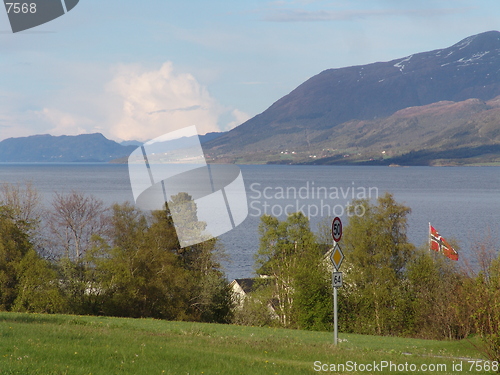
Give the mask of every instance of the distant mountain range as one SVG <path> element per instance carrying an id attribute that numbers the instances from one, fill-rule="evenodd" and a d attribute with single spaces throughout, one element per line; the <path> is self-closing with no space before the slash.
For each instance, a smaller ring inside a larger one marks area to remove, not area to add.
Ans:
<path id="1" fill-rule="evenodd" d="M 0 162 L 107 162 L 119 158 L 127 156 L 138 147 L 132 145 L 124 146 L 106 138 L 100 133 L 86 134 L 74 136 L 66 136 L 38 135 L 16 138 L 9 138 L 0 142 Z"/>
<path id="2" fill-rule="evenodd" d="M 0 142 L 0 162 L 108 162 L 112 161 L 125 163 L 130 153 L 143 143 L 141 142 L 132 140 L 119 143 L 108 139 L 98 132 L 93 134 L 85 134 L 74 136 L 53 136 L 48 134 L 6 139 Z M 208 141 L 215 139 L 224 133 L 213 132 L 199 137 L 202 144 Z"/>
<path id="3" fill-rule="evenodd" d="M 207 133 L 204 135 L 199 135 L 198 137 L 201 144 L 208 142 L 217 138 L 226 133 L 224 132 L 209 132 L 211 133 Z M 129 140 L 131 141 L 123 141 L 119 143 L 122 145 L 127 146 L 129 145 L 140 146 L 144 143 L 139 141 L 133 140 Z M 182 137 L 185 138 L 192 138 L 190 137 Z"/>
<path id="4" fill-rule="evenodd" d="M 200 137 L 207 160 L 214 162 L 253 163 L 361 164 L 437 165 L 500 164 L 500 31 L 491 31 L 469 37 L 448 48 L 420 53 L 390 61 L 322 71 L 270 106 L 267 110 L 228 132 L 222 133 L 209 133 Z M 3 140 L 0 144 L 0 162 L 126 162 L 128 156 L 141 142 L 129 141 L 118 144 L 97 133 L 74 136 L 59 136 L 41 135 Z M 180 148 L 187 139 L 175 140 Z"/>
<path id="5" fill-rule="evenodd" d="M 483 161 L 500 161 L 500 115 L 498 105 L 500 93 L 500 31 L 490 31 L 467 38 L 448 48 L 416 54 L 387 62 L 380 62 L 367 65 L 326 70 L 304 82 L 289 94 L 280 99 L 265 111 L 216 139 L 206 143 L 204 149 L 214 160 L 234 162 L 315 163 L 390 163 L 399 160 L 408 164 L 411 157 L 416 157 L 417 163 L 432 164 L 439 159 L 445 163 Z"/>

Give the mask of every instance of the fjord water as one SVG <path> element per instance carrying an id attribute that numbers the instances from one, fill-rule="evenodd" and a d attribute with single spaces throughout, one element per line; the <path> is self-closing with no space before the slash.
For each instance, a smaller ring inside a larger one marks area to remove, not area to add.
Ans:
<path id="1" fill-rule="evenodd" d="M 500 167 L 413 167 L 409 168 L 325 166 L 299 166 L 255 165 L 241 167 L 248 197 L 249 215 L 245 221 L 235 229 L 219 237 L 230 257 L 230 262 L 224 264 L 228 279 L 251 276 L 253 272 L 253 257 L 259 246 L 258 226 L 260 214 L 271 213 L 284 219 L 287 212 L 293 212 L 299 209 L 310 216 L 312 229 L 316 231 L 316 225 L 326 215 L 342 215 L 346 205 L 355 198 L 365 197 L 374 199 L 386 192 L 392 193 L 397 201 L 410 207 L 408 234 L 411 242 L 418 246 L 425 244 L 427 240 L 429 221 L 446 238 L 455 238 L 461 246 L 460 255 L 465 258 L 474 242 L 480 240 L 490 231 L 494 236 L 500 234 Z M 77 190 L 96 196 L 109 205 L 115 202 L 133 201 L 127 166 L 112 164 L 24 164 L 0 164 L 0 182 L 19 183 L 31 181 L 41 194 L 45 205 L 49 205 L 54 192 L 66 192 Z M 348 219 L 344 213 L 342 220 L 346 223 Z"/>

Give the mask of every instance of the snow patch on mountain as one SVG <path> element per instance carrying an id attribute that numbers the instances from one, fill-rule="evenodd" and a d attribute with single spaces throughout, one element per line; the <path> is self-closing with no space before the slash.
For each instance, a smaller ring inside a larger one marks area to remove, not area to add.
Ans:
<path id="1" fill-rule="evenodd" d="M 454 46 L 460 50 L 464 49 L 465 48 L 471 44 L 477 36 L 478 35 L 473 35 L 475 36 L 471 36 L 467 38 L 466 38 Z"/>
<path id="2" fill-rule="evenodd" d="M 407 57 L 398 62 L 399 63 L 394 64 L 394 67 L 398 68 L 402 73 L 405 67 L 404 63 L 407 62 L 409 62 L 413 56 L 414 55 L 411 55 Z"/>
<path id="3" fill-rule="evenodd" d="M 455 62 L 460 63 L 460 66 L 466 66 L 470 65 L 475 62 L 476 62 L 489 53 L 491 52 L 489 51 L 483 51 L 485 52 L 481 52 L 471 55 L 473 56 L 467 59 L 463 58 L 462 58 Z"/>

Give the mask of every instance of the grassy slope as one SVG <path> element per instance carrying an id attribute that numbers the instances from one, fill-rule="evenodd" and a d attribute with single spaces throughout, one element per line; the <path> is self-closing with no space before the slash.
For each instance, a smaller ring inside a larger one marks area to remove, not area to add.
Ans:
<path id="1" fill-rule="evenodd" d="M 459 102 L 447 101 L 403 109 L 387 117 L 370 120 L 351 120 L 324 130 L 305 130 L 301 132 L 290 134 L 277 133 L 243 150 L 237 147 L 228 153 L 225 160 L 239 164 L 278 163 L 304 163 L 344 165 L 362 163 L 381 165 L 397 164 L 406 165 L 461 165 L 494 164 L 500 162 L 500 126 L 500 96 L 485 103 L 477 99 L 470 99 Z M 288 154 L 280 154 L 288 150 Z"/>
<path id="2" fill-rule="evenodd" d="M 456 357 L 482 358 L 468 341 L 436 341 L 343 334 L 338 334 L 342 341 L 337 348 L 332 346 L 332 333 L 180 322 L 170 322 L 147 319 L 122 319 L 118 318 L 6 313 L 0 313 L 0 374 L 148 374 L 307 374 L 316 373 L 313 368 L 314 362 L 331 363 L 345 363 L 349 361 L 366 364 L 375 361 L 391 361 L 398 364 L 447 364 L 448 370 L 439 374 L 451 373 L 452 364 L 461 361 Z M 467 373 L 470 365 L 463 359 L 463 372 Z"/>

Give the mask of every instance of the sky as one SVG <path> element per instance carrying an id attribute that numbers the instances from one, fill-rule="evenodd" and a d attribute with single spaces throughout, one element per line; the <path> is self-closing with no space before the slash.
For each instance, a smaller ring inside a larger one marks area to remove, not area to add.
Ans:
<path id="1" fill-rule="evenodd" d="M 0 10 L 0 140 L 37 134 L 70 135 L 99 132 L 114 140 L 148 140 L 180 128 L 196 125 L 200 133 L 229 130 L 260 113 L 309 78 L 327 69 L 392 60 L 415 53 L 448 47 L 471 35 L 500 28 L 500 0 L 274 0 L 223 1 L 219 0 L 156 0 L 142 1 L 120 0 L 81 0 L 75 8 L 63 16 L 41 26 L 15 34 L 11 31 L 6 12 Z"/>

